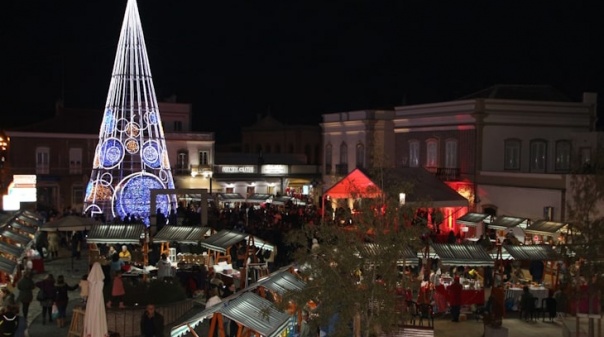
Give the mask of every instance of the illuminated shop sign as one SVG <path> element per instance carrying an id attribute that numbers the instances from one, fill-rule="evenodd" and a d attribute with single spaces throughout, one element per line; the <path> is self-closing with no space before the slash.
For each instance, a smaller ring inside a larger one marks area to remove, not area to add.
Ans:
<path id="1" fill-rule="evenodd" d="M 288 172 L 288 166 L 286 165 L 262 165 L 261 168 L 261 173 L 264 174 L 287 174 Z"/>
<path id="2" fill-rule="evenodd" d="M 246 173 L 244 174 L 256 173 L 256 167 L 252 165 L 237 166 L 235 165 L 229 165 L 227 166 L 220 166 L 220 172 L 223 173 L 229 174 L 233 174 Z"/>

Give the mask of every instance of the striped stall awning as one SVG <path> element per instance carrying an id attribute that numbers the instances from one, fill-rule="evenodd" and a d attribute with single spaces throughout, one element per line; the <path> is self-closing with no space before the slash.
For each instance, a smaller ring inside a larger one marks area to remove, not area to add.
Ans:
<path id="1" fill-rule="evenodd" d="M 197 244 L 201 241 L 205 239 L 205 235 L 210 231 L 210 227 L 188 226 L 176 226 L 166 225 L 153 237 L 153 241 L 157 243 L 166 242 L 177 242 L 183 244 Z"/>
<path id="2" fill-rule="evenodd" d="M 562 257 L 556 252 L 552 246 L 548 245 L 504 245 L 503 249 L 508 252 L 511 257 L 516 260 L 522 260 L 533 261 L 537 260 L 548 261 L 558 260 Z"/>
<path id="3" fill-rule="evenodd" d="M 485 249 L 481 245 L 473 244 L 440 244 L 437 243 L 430 245 L 430 257 L 441 259 L 443 265 L 456 266 L 462 265 L 467 266 L 494 266 L 494 260 Z"/>
<path id="4" fill-rule="evenodd" d="M 144 224 L 103 224 L 99 225 L 96 225 L 91 228 L 86 239 L 88 243 L 105 244 L 140 244 L 141 239 L 144 239 L 145 231 L 146 228 Z"/>

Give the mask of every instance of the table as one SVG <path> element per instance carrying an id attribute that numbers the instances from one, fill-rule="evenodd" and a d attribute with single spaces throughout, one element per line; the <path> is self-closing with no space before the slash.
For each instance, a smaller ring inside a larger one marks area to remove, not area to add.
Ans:
<path id="1" fill-rule="evenodd" d="M 461 295 L 461 306 L 468 305 L 473 305 L 471 304 L 481 305 L 485 303 L 485 298 L 484 289 L 463 289 Z M 444 286 L 440 285 L 436 287 L 436 291 L 441 294 L 448 300 L 448 295 L 447 290 Z"/>
<path id="2" fill-rule="evenodd" d="M 542 300 L 549 296 L 549 289 L 542 287 L 529 287 L 529 291 L 533 296 L 537 298 L 536 308 L 541 308 Z M 517 304 L 522 294 L 523 290 L 522 288 L 507 288 L 505 294 L 505 299 L 513 298 L 515 302 L 514 306 L 517 310 Z"/>

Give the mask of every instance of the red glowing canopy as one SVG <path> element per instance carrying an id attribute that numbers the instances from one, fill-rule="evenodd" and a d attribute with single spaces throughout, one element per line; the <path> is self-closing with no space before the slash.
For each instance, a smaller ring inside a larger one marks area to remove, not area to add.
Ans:
<path id="1" fill-rule="evenodd" d="M 382 192 L 378 186 L 374 184 L 372 180 L 360 170 L 357 168 L 330 188 L 324 193 L 324 196 L 328 196 L 332 198 L 349 198 L 353 197 L 358 198 L 375 198 L 381 196 Z"/>

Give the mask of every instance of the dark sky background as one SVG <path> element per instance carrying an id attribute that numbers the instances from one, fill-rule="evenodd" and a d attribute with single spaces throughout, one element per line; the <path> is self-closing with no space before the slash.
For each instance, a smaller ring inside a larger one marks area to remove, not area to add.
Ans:
<path id="1" fill-rule="evenodd" d="M 178 102 L 193 103 L 195 131 L 215 131 L 218 141 L 239 137 L 239 127 L 252 124 L 259 115 L 270 111 L 275 118 L 288 123 L 319 123 L 321 114 L 361 109 L 381 108 L 454 99 L 496 84 L 550 84 L 577 101 L 583 91 L 595 91 L 604 96 L 604 38 L 600 6 L 581 1 L 417 1 L 395 0 L 338 1 L 252 0 L 240 1 L 138 0 L 158 101 L 175 94 Z M 35 120 L 52 115 L 56 99 L 63 97 L 66 107 L 103 109 L 107 93 L 126 0 L 24 0 L 8 0 L 0 11 L 0 40 L 3 46 L 0 53 L 2 110 L 0 122 L 5 125 Z"/>

